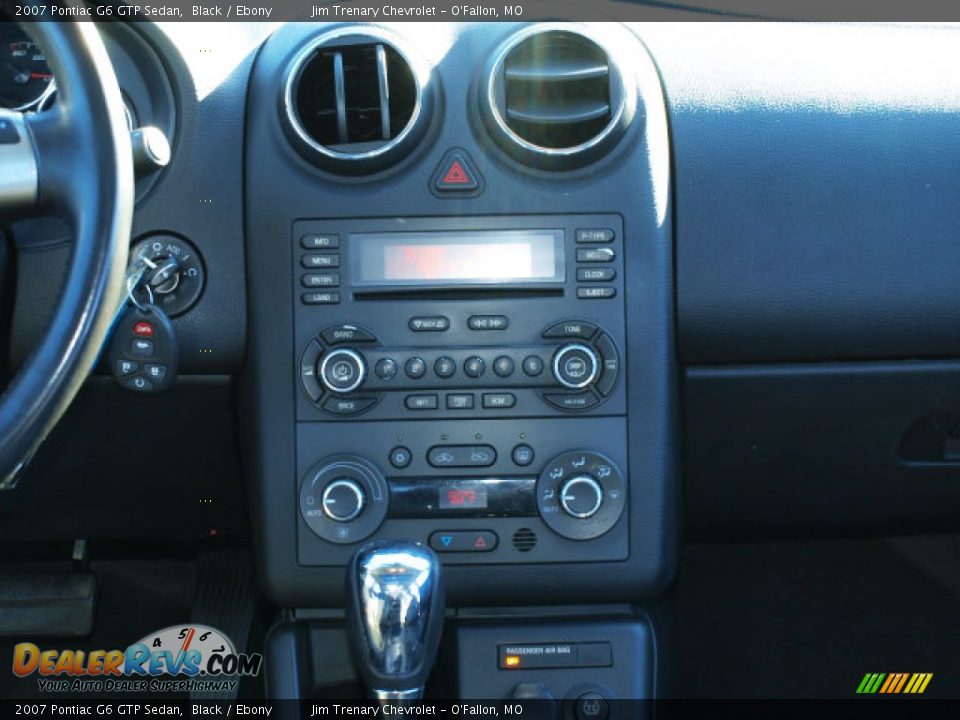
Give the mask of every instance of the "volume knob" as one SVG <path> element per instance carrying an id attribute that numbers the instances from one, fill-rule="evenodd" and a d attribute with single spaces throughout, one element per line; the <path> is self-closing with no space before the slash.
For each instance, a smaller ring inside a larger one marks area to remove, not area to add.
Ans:
<path id="1" fill-rule="evenodd" d="M 600 362 L 596 352 L 591 348 L 581 343 L 571 343 L 561 347 L 554 356 L 552 366 L 553 374 L 558 383 L 569 389 L 582 389 L 595 381 L 598 376 L 600 368 Z"/>
<path id="2" fill-rule="evenodd" d="M 343 348 L 333 351 L 323 357 L 318 370 L 318 374 L 323 384 L 329 391 L 339 394 L 347 394 L 358 388 L 363 382 L 366 376 L 366 363 L 360 354 L 351 349 Z"/>

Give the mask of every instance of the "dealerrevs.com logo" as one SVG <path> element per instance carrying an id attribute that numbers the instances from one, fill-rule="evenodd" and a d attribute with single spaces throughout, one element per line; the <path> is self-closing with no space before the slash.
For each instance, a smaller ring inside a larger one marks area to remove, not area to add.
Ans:
<path id="1" fill-rule="evenodd" d="M 95 650 L 51 649 L 41 650 L 35 643 L 25 642 L 15 645 L 13 656 L 13 673 L 22 678 L 36 676 L 41 692 L 178 692 L 235 690 L 240 677 L 259 675 L 263 655 L 238 653 L 231 640 L 215 628 L 194 624 L 168 627 L 145 637 L 125 649 Z"/>

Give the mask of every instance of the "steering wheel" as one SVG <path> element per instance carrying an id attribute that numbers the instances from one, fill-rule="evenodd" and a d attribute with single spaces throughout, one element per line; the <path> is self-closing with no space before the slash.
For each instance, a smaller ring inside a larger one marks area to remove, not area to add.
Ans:
<path id="1" fill-rule="evenodd" d="M 130 138 L 124 116 L 124 105 L 114 71 L 93 21 L 54 21 L 31 23 L 28 29 L 45 52 L 58 84 L 58 98 L 52 109 L 38 114 L 23 114 L 0 109 L 0 219 L 7 220 L 41 213 L 62 215 L 71 224 L 74 236 L 72 254 L 59 303 L 42 337 L 0 398 L 0 490 L 13 486 L 21 470 L 69 406 L 96 361 L 122 299 L 134 200 L 134 180 Z"/>

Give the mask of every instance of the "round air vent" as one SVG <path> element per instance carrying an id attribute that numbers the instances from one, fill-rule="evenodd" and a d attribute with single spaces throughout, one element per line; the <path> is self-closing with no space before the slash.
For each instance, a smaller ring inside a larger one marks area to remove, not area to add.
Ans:
<path id="1" fill-rule="evenodd" d="M 290 139 L 301 154 L 319 167 L 343 174 L 366 174 L 382 170 L 396 163 L 411 151 L 422 137 L 432 111 L 433 98 L 429 83 L 429 68 L 400 49 L 392 36 L 377 28 L 344 27 L 317 37 L 296 56 L 288 72 L 284 89 L 282 111 Z"/>
<path id="2" fill-rule="evenodd" d="M 517 159 L 534 167 L 557 170 L 583 166 L 598 159 L 616 143 L 632 120 L 636 109 L 636 88 L 607 49 L 585 29 L 565 24 L 532 26 L 512 37 L 496 52 L 482 91 L 481 108 L 487 127 L 500 147 Z"/>

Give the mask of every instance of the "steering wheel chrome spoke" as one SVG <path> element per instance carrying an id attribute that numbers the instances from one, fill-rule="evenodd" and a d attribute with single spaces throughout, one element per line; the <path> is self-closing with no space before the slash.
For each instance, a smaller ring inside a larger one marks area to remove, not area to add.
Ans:
<path id="1" fill-rule="evenodd" d="M 39 172 L 37 154 L 32 135 L 24 114 L 0 108 L 0 218 L 27 213 L 35 208 L 39 195 Z"/>

